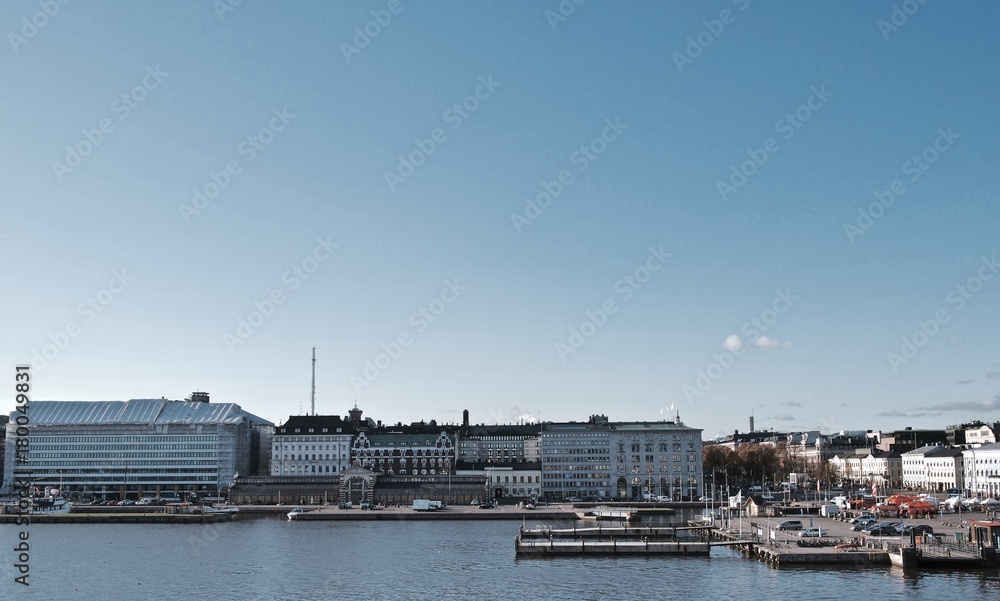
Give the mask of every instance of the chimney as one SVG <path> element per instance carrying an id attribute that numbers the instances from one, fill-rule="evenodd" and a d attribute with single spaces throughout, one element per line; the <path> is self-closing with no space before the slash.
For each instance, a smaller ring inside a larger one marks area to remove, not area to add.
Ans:
<path id="1" fill-rule="evenodd" d="M 755 432 L 754 416 L 752 414 L 749 418 L 749 430 L 751 433 Z"/>
<path id="2" fill-rule="evenodd" d="M 466 410 L 463 410 L 463 428 L 464 430 L 468 430 L 469 426 L 469 412 L 466 408 Z"/>

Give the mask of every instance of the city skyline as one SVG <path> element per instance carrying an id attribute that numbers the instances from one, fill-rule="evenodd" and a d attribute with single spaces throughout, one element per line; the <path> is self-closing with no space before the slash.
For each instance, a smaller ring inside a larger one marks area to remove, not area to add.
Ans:
<path id="1" fill-rule="evenodd" d="M 760 431 L 893 429 L 1000 420 L 1000 247 L 994 232 L 1000 189 L 995 109 L 1000 87 L 989 75 L 1000 43 L 991 30 L 999 8 L 990 4 L 872 3 L 773 5 L 742 0 L 647 6 L 575 2 L 423 5 L 381 0 L 361 4 L 198 2 L 132 5 L 17 1 L 0 11 L 5 47 L 0 179 L 6 190 L 0 229 L 0 272 L 7 284 L 0 305 L 6 320 L 0 365 L 32 363 L 35 400 L 181 399 L 198 389 L 276 423 L 309 408 L 312 347 L 318 349 L 316 413 L 343 415 L 355 403 L 375 419 L 459 421 L 467 408 L 477 423 L 578 420 L 601 413 L 616 421 L 658 421 L 676 413 L 708 438 L 745 429 L 751 412 Z"/>

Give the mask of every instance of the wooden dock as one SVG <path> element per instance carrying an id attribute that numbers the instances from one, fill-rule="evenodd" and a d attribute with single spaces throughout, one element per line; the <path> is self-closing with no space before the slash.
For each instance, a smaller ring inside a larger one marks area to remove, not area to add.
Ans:
<path id="1" fill-rule="evenodd" d="M 515 539 L 515 552 L 517 557 L 528 556 L 538 557 L 545 556 L 615 555 L 658 555 L 681 556 L 707 556 L 710 551 L 709 543 L 693 541 L 628 540 L 623 541 L 616 538 L 605 540 L 558 540 L 554 538 L 549 540 L 524 540 L 519 537 Z"/>

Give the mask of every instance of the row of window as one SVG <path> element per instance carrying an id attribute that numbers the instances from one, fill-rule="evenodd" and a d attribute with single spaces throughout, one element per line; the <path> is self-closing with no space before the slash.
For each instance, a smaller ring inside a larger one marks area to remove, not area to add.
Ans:
<path id="1" fill-rule="evenodd" d="M 34 436 L 30 437 L 32 445 L 39 443 L 86 443 L 109 442 L 127 442 L 131 443 L 154 442 L 166 439 L 170 441 L 181 442 L 218 441 L 218 435 L 189 435 L 155 434 L 154 433 L 135 436 L 122 435 L 102 436 Z"/>
<path id="2" fill-rule="evenodd" d="M 54 453 L 40 452 L 32 449 L 29 455 L 29 460 L 38 459 L 106 459 L 129 458 L 146 458 L 153 459 L 170 457 L 172 455 L 180 455 L 184 457 L 207 457 L 218 458 L 218 452 L 188 452 L 166 455 L 161 452 L 151 453 L 125 452 L 87 452 L 83 453 L 63 452 Z"/>
<path id="3" fill-rule="evenodd" d="M 132 461 L 110 460 L 101 463 L 101 466 L 121 467 L 123 470 L 136 468 L 140 468 L 144 466 L 150 466 L 152 471 L 160 471 L 161 466 L 169 466 L 173 465 L 188 466 L 200 465 L 213 466 L 217 466 L 219 462 L 210 460 L 164 460 L 154 461 L 136 460 Z M 46 461 L 46 460 L 37 461 L 32 459 L 28 464 L 32 469 L 40 467 L 51 467 L 69 469 L 73 469 L 80 465 L 91 465 L 91 462 Z M 161 471 L 168 471 L 172 468 L 163 467 Z"/>
<path id="4" fill-rule="evenodd" d="M 144 450 L 151 451 L 174 450 L 203 449 L 215 449 L 219 447 L 218 443 L 152 443 L 143 445 L 129 444 L 107 444 L 77 445 L 67 446 L 46 444 L 36 445 L 32 444 L 32 451 L 59 451 L 67 448 L 81 450 Z"/>
<path id="5" fill-rule="evenodd" d="M 536 483 L 540 483 L 540 476 L 524 476 L 519 476 L 521 484 L 534 482 Z M 518 476 L 508 476 L 502 476 L 503 482 L 507 484 L 511 483 L 511 478 L 513 478 L 514 483 L 518 483 Z M 501 476 L 495 476 L 495 482 L 499 484 L 501 481 Z"/>
<path id="6" fill-rule="evenodd" d="M 280 443 L 276 443 L 272 446 L 279 450 L 297 451 L 310 450 L 337 450 L 337 445 L 332 445 L 328 444 L 324 445 L 315 445 L 317 444 L 309 445 Z M 346 452 L 347 446 L 346 444 L 342 444 L 338 446 L 342 452 Z"/>

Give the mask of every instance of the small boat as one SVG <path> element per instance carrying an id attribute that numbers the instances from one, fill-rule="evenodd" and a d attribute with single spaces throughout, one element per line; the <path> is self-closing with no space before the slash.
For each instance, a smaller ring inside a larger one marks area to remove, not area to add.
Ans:
<path id="1" fill-rule="evenodd" d="M 627 509 L 596 508 L 592 511 L 585 514 L 599 520 L 632 521 L 638 520 L 639 516 L 631 510 Z"/>
<path id="2" fill-rule="evenodd" d="M 297 517 L 307 512 L 301 507 L 296 507 L 290 511 L 287 515 L 288 519 L 291 520 L 295 519 Z"/>
<path id="3" fill-rule="evenodd" d="M 32 497 L 30 513 L 34 515 L 44 515 L 67 514 L 71 512 L 72 503 L 63 498 L 59 489 L 50 489 L 45 496 L 40 496 Z"/>
<path id="4" fill-rule="evenodd" d="M 196 509 L 196 510 L 204 514 L 214 513 L 217 514 L 235 514 L 239 513 L 239 509 L 236 507 L 218 507 L 210 505 L 206 505 Z"/>

